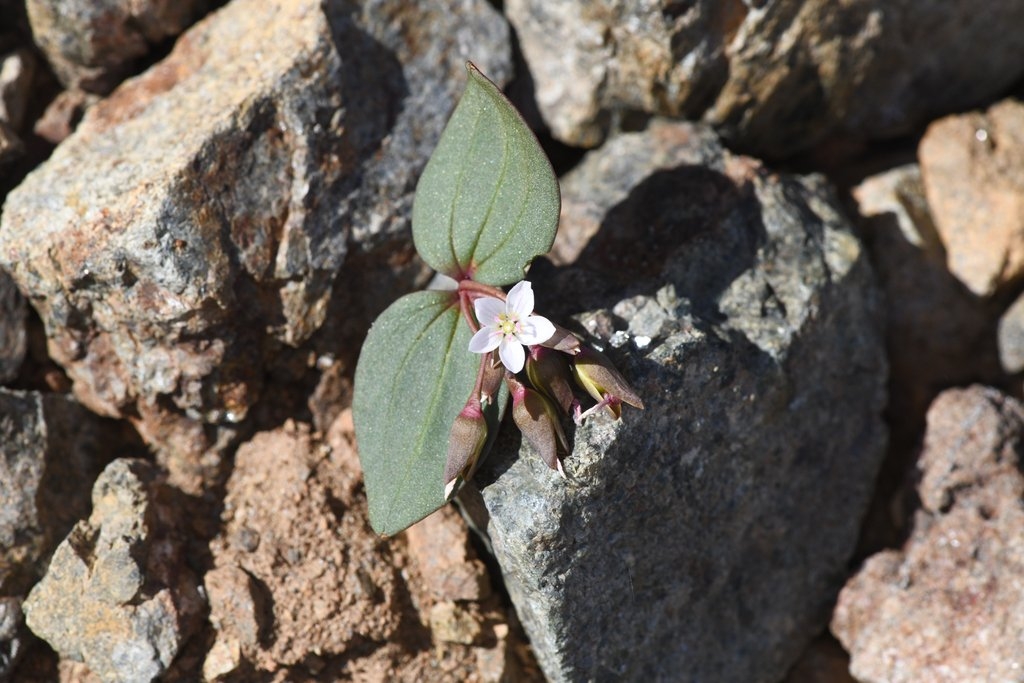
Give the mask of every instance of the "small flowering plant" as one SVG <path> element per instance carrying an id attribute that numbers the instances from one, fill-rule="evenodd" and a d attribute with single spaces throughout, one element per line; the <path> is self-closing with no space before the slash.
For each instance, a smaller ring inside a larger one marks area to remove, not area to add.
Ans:
<path id="1" fill-rule="evenodd" d="M 445 504 L 474 472 L 494 436 L 511 393 L 513 421 L 547 465 L 564 477 L 562 458 L 570 449 L 560 420 L 571 414 L 577 423 L 602 408 L 618 419 L 623 401 L 642 409 L 642 400 L 604 356 L 581 342 L 575 335 L 535 312 L 532 283 L 521 279 L 533 258 L 550 250 L 557 228 L 560 200 L 557 178 L 532 132 L 497 87 L 469 63 L 467 87 L 418 183 L 413 209 L 413 239 L 419 255 L 438 272 L 434 289 L 405 295 L 384 311 L 368 332 L 356 370 L 353 409 L 357 443 L 364 472 L 371 524 L 378 533 L 392 536 Z M 584 412 L 573 385 L 597 401 Z M 506 294 L 501 286 L 517 283 Z"/>

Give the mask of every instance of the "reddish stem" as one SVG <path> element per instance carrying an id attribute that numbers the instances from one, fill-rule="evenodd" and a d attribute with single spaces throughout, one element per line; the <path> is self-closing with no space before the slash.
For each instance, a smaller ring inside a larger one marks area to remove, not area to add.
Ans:
<path id="1" fill-rule="evenodd" d="M 458 284 L 460 295 L 464 292 L 477 295 L 489 296 L 500 299 L 502 301 L 506 301 L 506 295 L 504 291 L 499 288 L 491 286 L 469 279 L 460 280 Z"/>

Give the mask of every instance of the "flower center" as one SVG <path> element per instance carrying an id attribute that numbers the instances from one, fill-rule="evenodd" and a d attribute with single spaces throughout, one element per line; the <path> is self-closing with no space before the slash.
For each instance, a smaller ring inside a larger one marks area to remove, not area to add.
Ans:
<path id="1" fill-rule="evenodd" d="M 504 336 L 515 336 L 518 330 L 518 320 L 517 316 L 508 314 L 501 314 L 498 319 L 498 328 Z"/>

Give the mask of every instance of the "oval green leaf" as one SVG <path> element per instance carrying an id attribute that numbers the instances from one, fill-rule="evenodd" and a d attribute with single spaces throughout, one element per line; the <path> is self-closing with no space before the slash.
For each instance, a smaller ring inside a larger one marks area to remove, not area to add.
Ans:
<path id="1" fill-rule="evenodd" d="M 481 357 L 468 351 L 470 328 L 460 320 L 460 311 L 452 292 L 425 291 L 409 294 L 396 301 L 374 322 L 363 345 L 356 371 L 353 416 L 360 458 L 363 467 L 371 524 L 376 532 L 390 537 L 445 504 L 444 471 L 450 429 L 473 389 Z"/>
<path id="2" fill-rule="evenodd" d="M 493 285 L 505 285 L 521 280 L 529 263 L 537 256 L 549 252 L 558 226 L 560 203 L 558 183 L 551 166 L 532 131 L 500 90 L 471 64 L 467 65 L 469 76 L 464 93 L 418 183 L 413 208 L 413 235 L 417 251 L 432 268 L 459 280 L 467 275 L 478 281 Z"/>

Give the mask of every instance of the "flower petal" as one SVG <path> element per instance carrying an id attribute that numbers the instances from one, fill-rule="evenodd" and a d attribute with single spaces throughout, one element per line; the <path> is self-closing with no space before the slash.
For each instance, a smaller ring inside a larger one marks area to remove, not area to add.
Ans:
<path id="1" fill-rule="evenodd" d="M 541 344 L 551 338 L 555 333 L 555 327 L 546 317 L 534 315 L 528 317 L 521 321 L 519 331 L 516 336 L 521 343 L 527 345 Z"/>
<path id="2" fill-rule="evenodd" d="M 482 297 L 474 300 L 474 309 L 478 320 L 482 326 L 492 326 L 496 324 L 500 316 L 504 314 L 506 309 L 506 304 L 499 299 L 492 297 Z"/>
<path id="3" fill-rule="evenodd" d="M 510 313 L 516 313 L 520 319 L 524 319 L 533 312 L 534 302 L 534 295 L 530 281 L 519 281 L 509 292 L 507 296 L 506 307 L 506 311 Z"/>
<path id="4" fill-rule="evenodd" d="M 525 352 L 523 346 L 513 338 L 502 340 L 499 347 L 499 355 L 502 362 L 509 371 L 515 374 L 519 372 L 523 369 L 525 362 Z"/>
<path id="5" fill-rule="evenodd" d="M 486 353 L 492 351 L 500 345 L 504 336 L 498 331 L 489 327 L 483 327 L 473 335 L 469 343 L 469 350 L 474 353 Z"/>

